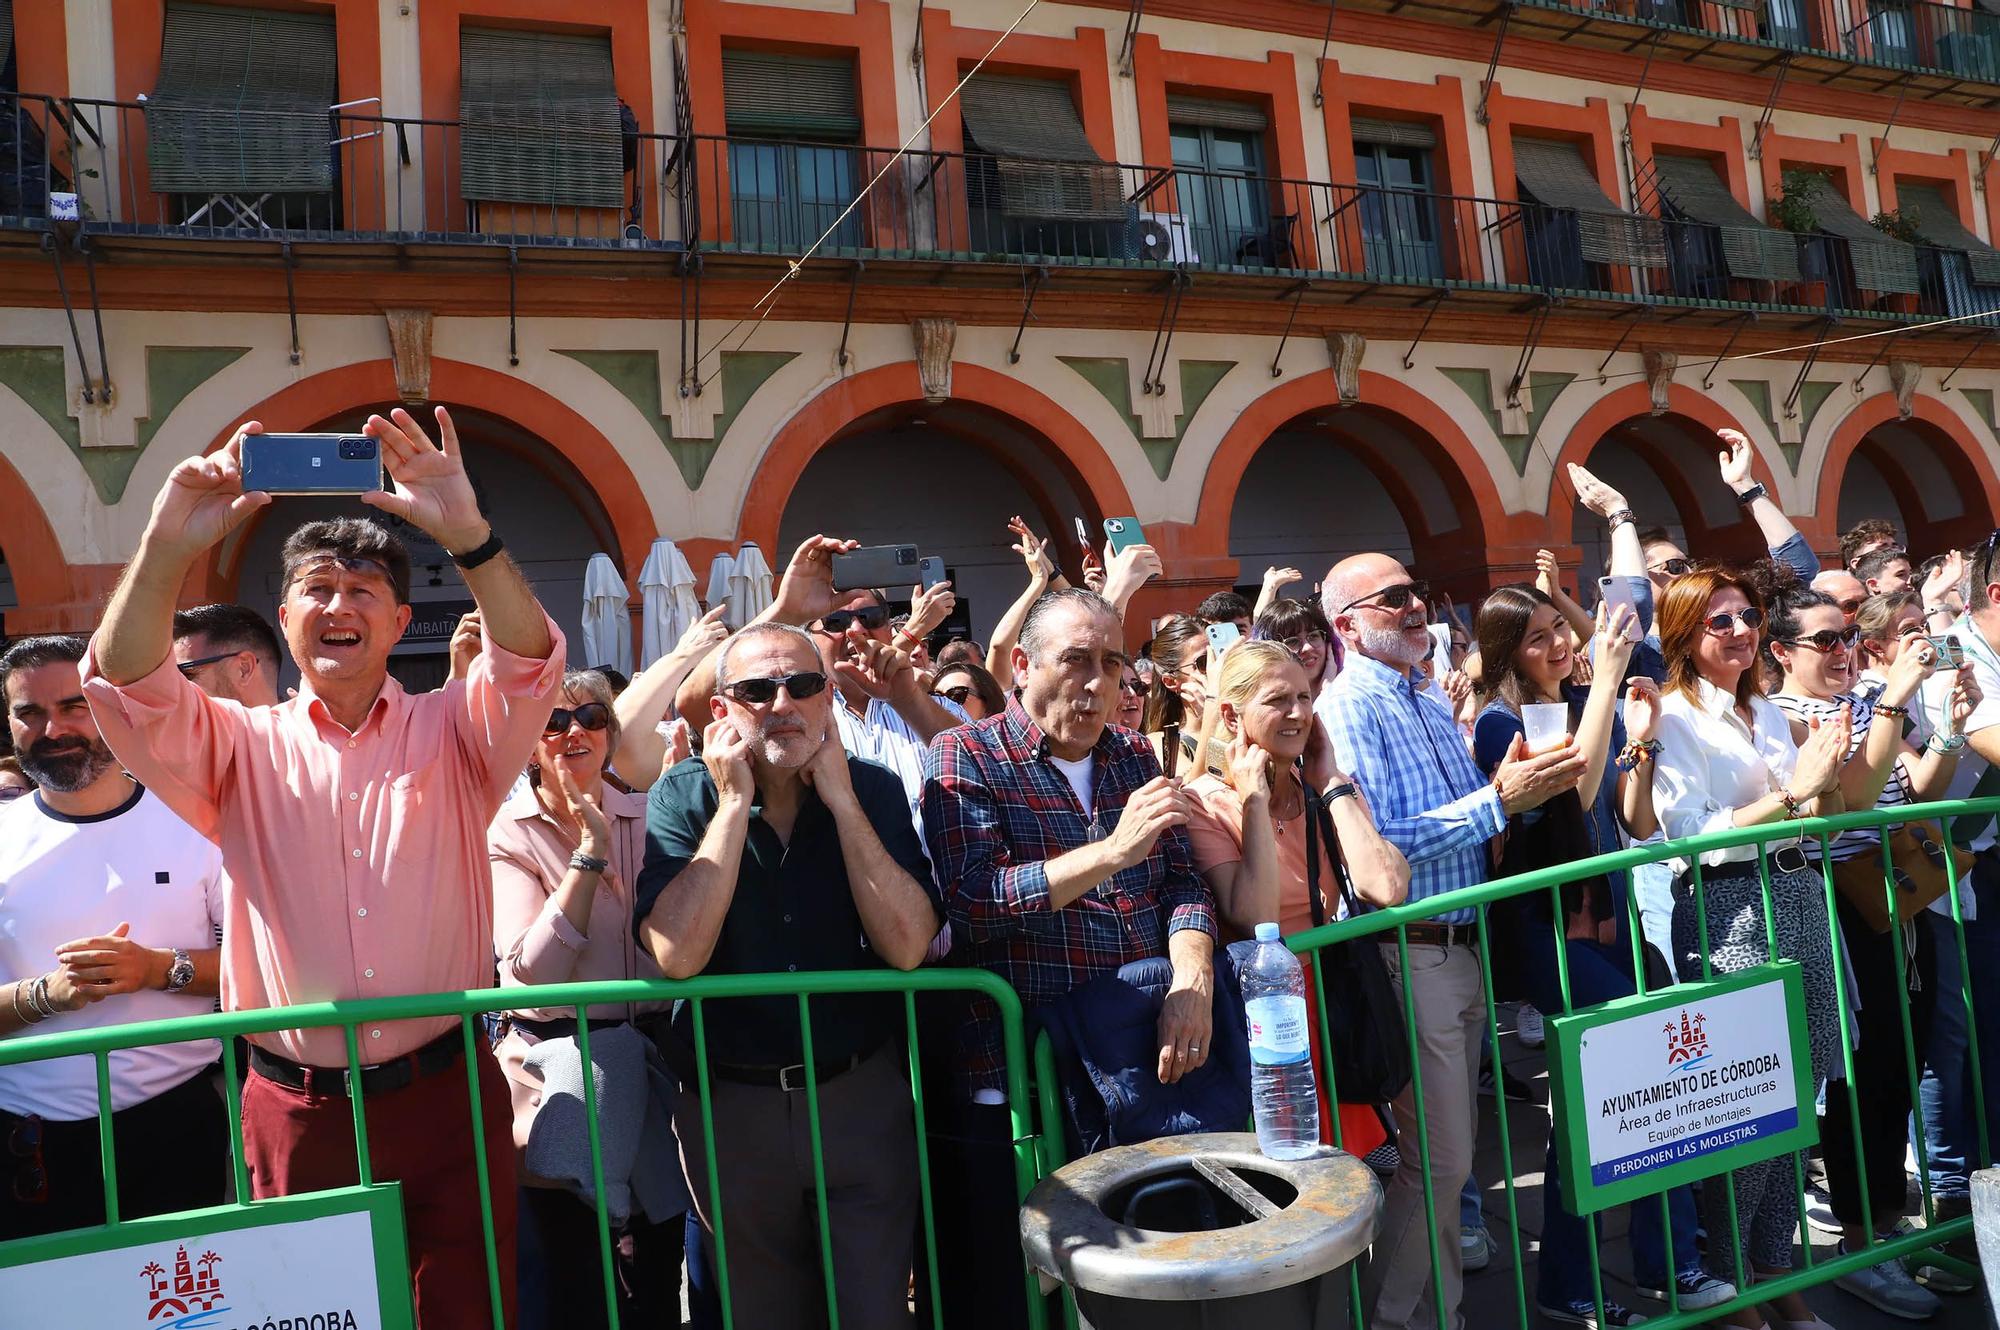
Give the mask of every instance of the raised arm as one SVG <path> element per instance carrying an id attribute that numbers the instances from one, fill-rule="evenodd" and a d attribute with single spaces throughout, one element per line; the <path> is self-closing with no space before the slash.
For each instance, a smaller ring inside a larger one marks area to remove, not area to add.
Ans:
<path id="1" fill-rule="evenodd" d="M 668 747 L 658 730 L 684 678 L 726 638 L 729 630 L 721 621 L 728 607 L 718 604 L 688 627 L 672 651 L 644 668 L 617 699 L 615 709 L 620 725 L 620 741 L 610 764 L 620 777 L 635 790 L 649 788 L 664 768 Z"/>
<path id="2" fill-rule="evenodd" d="M 1278 599 L 1281 588 L 1304 579 L 1302 573 L 1295 568 L 1274 566 L 1265 569 L 1258 598 L 1253 608 L 1252 619 L 1259 617 Z"/>
<path id="3" fill-rule="evenodd" d="M 1819 563 L 1796 527 L 1753 474 L 1752 465 L 1754 454 L 1747 436 L 1734 429 L 1724 428 L 1716 432 L 1724 447 L 1717 459 L 1721 477 L 1756 522 L 1772 557 L 1791 565 L 1807 583 L 1820 571 Z"/>
<path id="4" fill-rule="evenodd" d="M 1634 645 L 1628 633 L 1637 626 L 1632 610 L 1620 604 L 1612 614 L 1601 602 L 1594 627 L 1597 653 L 1592 682 L 1577 729 L 1576 744 L 1587 762 L 1576 789 L 1585 809 L 1592 806 L 1614 755 L 1608 751 L 1613 720 Z"/>
<path id="5" fill-rule="evenodd" d="M 1020 597 L 1005 611 L 996 627 L 988 650 L 987 667 L 1004 692 L 1011 691 L 1013 684 L 1012 650 L 1030 608 L 1051 587 L 1055 572 L 1054 564 L 1047 556 L 1048 537 L 1036 538 L 1021 518 L 1016 517 L 1008 524 L 1018 538 L 1012 549 L 1023 558 L 1027 566 L 1028 583 Z"/>
<path id="6" fill-rule="evenodd" d="M 1580 647 L 1588 643 L 1594 630 L 1593 618 L 1582 606 L 1567 594 L 1560 583 L 1559 568 L 1553 551 L 1542 549 L 1536 553 L 1537 574 L 1536 584 L 1550 599 L 1566 621 Z"/>
<path id="7" fill-rule="evenodd" d="M 1103 591 L 1104 598 L 1116 608 L 1122 623 L 1132 597 L 1149 579 L 1161 575 L 1163 567 L 1159 556 L 1149 544 L 1132 545 L 1114 554 L 1107 545 L 1105 581 Z"/>
<path id="8" fill-rule="evenodd" d="M 772 622 L 805 626 L 839 606 L 839 600 L 832 588 L 831 555 L 855 549 L 858 542 L 817 535 L 807 538 L 794 553 L 785 570 L 772 604 L 752 619 L 752 623 Z M 692 668 L 676 692 L 674 707 L 693 730 L 709 723 L 708 700 L 714 694 L 715 668 L 720 647 L 711 650 Z"/>

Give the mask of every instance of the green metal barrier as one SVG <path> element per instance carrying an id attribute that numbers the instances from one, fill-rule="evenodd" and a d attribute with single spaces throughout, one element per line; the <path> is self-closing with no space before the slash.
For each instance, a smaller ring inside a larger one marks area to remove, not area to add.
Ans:
<path id="1" fill-rule="evenodd" d="M 237 1207 L 252 1206 L 242 1141 L 234 1036 L 282 1029 L 344 1028 L 349 1071 L 361 1068 L 356 1030 L 363 1023 L 447 1015 L 459 1017 L 468 1060 L 489 1054 L 475 1017 L 518 1008 L 587 1008 L 601 1004 L 686 999 L 691 1005 L 724 1325 L 734 1326 L 706 1044 L 705 1004 L 734 998 L 788 996 L 797 998 L 807 1066 L 812 1066 L 811 999 L 817 995 L 902 993 L 910 1065 L 924 1246 L 918 1269 L 930 1278 L 932 1326 L 943 1328 L 927 1114 L 916 994 L 963 991 L 992 999 L 1002 1020 L 1017 1200 L 1065 1159 L 1060 1110 L 1046 1036 L 1036 1043 L 1032 1096 L 1021 1000 L 1006 982 L 981 970 L 941 969 L 902 973 L 888 971 L 703 977 L 682 981 L 614 981 L 325 1003 L 0 1039 L 0 1066 L 82 1054 L 96 1059 L 107 1226 L 119 1226 L 108 1054 L 113 1050 L 207 1038 L 221 1038 Z M 1643 846 L 1520 875 L 1333 923 L 1286 939 L 1302 954 L 1360 937 L 1393 938 L 1407 974 L 1408 925 L 1460 908 L 1475 908 L 1483 926 L 1492 904 L 1540 892 L 1553 896 L 1555 928 L 1562 927 L 1561 886 L 1580 879 L 1729 846 L 1758 845 L 1767 934 L 1774 937 L 1767 844 L 1815 837 L 1823 847 L 1842 831 L 1926 820 L 1942 823 L 1948 839 L 1956 818 L 2000 814 L 2000 798 L 1875 810 L 1722 832 L 1665 845 Z M 1845 1255 L 1815 1257 L 1808 1234 L 1802 1268 L 1750 1290 L 1739 1276 L 1737 1299 L 1716 1308 L 1682 1311 L 1670 1280 L 1677 1262 L 1668 1232 L 1669 1314 L 1647 1322 L 1660 1330 L 1679 1330 L 1778 1295 L 1824 1284 L 1851 1270 L 1929 1249 L 1971 1233 L 1971 1218 L 1937 1222 L 1921 1132 L 1917 1143 L 1927 1228 Z M 1518 1326 L 1531 1325 L 1505 1092 L 1496 1095 Z M 585 1077 L 592 1174 L 596 1187 L 600 1254 L 610 1325 L 619 1325 L 610 1229 L 604 1209 L 602 1148 L 597 1134 L 594 1085 Z M 838 1326 L 837 1278 L 826 1220 L 826 1181 L 819 1149 L 817 1080 L 808 1072 L 807 1097 L 815 1160 L 815 1190 L 830 1324 Z M 1434 1295 L 1441 1313 L 1445 1296 L 1437 1271 L 1441 1206 L 1457 1207 L 1457 1196 L 1439 1197 L 1427 1175 L 1425 1199 Z M 1970 993 L 1965 1001 L 1981 1164 L 1991 1160 Z M 483 1166 L 479 1181 L 494 1323 L 500 1325 L 500 1292 L 491 1209 Z M 1906 994 L 1901 1013 L 1904 1061 L 1913 1099 L 1920 1067 Z M 357 1092 L 353 1107 L 359 1177 L 371 1180 L 364 1104 Z M 1030 1328 L 1042 1330 L 1047 1316 L 1033 1275 L 1024 1268 Z M 1646 992 L 1636 901 L 1627 893 L 1638 990 Z M 477 1080 L 468 1076 L 476 1155 L 485 1161 Z M 1588 1227 L 1594 1298 L 1603 1317 L 1603 1280 L 1593 1226 Z M 1964 925 L 1953 890 L 1951 940 L 1967 970 Z M 1486 1036 L 1498 1045 L 1499 1024 L 1491 986 L 1485 994 Z M 1572 1010 L 1565 946 L 1554 946 L 1566 1011 Z M 1322 990 L 1317 1010 L 1324 1049 L 1332 1047 L 1335 1035 Z M 1352 1324 L 1364 1324 L 1357 1271 L 1349 1273 Z M 1830 925 L 1837 930 L 1831 868 L 1822 863 Z M 1402 1002 L 1405 1032 L 1416 1049 L 1413 1008 L 1406 988 Z M 1491 957 L 1484 926 L 1479 941 L 1481 968 L 1490 974 Z M 1415 1146 L 1421 1160 L 1430 1157 L 1429 1132 L 1420 1128 Z M 1420 1074 L 1410 1088 L 1421 1124 L 1423 1090 Z M 578 1043 L 589 1060 L 588 1022 L 579 1021 Z M 1862 1212 L 1874 1215 L 1864 1172 L 1861 1181 Z M 1932 1252 L 1925 1259 L 1944 1268 L 1965 1267 Z M 1895 901 L 1883 849 L 1885 900 Z M 1844 971 L 1836 967 L 1837 996 L 1846 1003 Z M 1339 1101 L 1339 1088 L 1324 1065 L 1331 1100 Z M 1852 1042 L 1843 1042 L 1847 1073 L 1853 1073 Z M 1858 1112 L 1850 1100 L 1849 1128 L 1858 1137 Z M 1443 1229 L 1456 1241 L 1456 1219 Z"/>
<path id="2" fill-rule="evenodd" d="M 1544 1015 L 1573 1014 L 1560 889 L 1566 884 L 1608 872 L 1679 859 L 1691 861 L 1704 978 L 1711 966 L 1699 855 L 1724 847 L 1755 846 L 1770 958 L 1778 958 L 1768 850 L 1773 842 L 1817 841 L 1830 929 L 1839 933 L 1832 865 L 1826 849 L 1842 831 L 1893 827 L 1916 820 L 1938 823 L 1951 842 L 1953 819 L 2000 814 L 2000 797 L 1872 810 L 1711 833 L 1672 843 L 1640 846 L 1517 875 L 1328 924 L 1285 939 L 1301 955 L 1364 936 L 1395 944 L 1403 973 L 1408 974 L 1408 926 L 1466 907 L 1478 910 L 1481 974 L 1492 974 L 1487 924 L 1491 905 L 1541 891 L 1550 895 L 1563 1011 Z M 1647 1318 L 1648 1330 L 1681 1330 L 1776 1297 L 1828 1283 L 1849 1272 L 1925 1251 L 1927 1264 L 1977 1277 L 1971 1268 L 1933 1249 L 1971 1233 L 1971 1217 L 1938 1222 L 1922 1131 L 1915 1135 L 1926 1229 L 1878 1243 L 1869 1221 L 1870 1246 L 1848 1254 L 1816 1257 L 1804 1217 L 1801 1266 L 1782 1278 L 1750 1284 L 1741 1265 L 1741 1247 L 1734 1243 L 1736 1298 L 1703 1310 L 1682 1310 L 1672 1276 L 1684 1264 L 1672 1250 L 1671 1225 L 1666 1223 L 1668 1315 Z M 1428 1164 L 1430 1147 L 1411 993 L 1402 989 L 1402 1012 L 1415 1075 L 1410 1090 L 1420 1128 L 1415 1146 L 1424 1165 L 1425 1206 L 1434 1298 L 1440 1325 L 1447 1322 L 1438 1242 L 1457 1240 L 1457 1195 L 1438 1197 Z M 1531 1325 L 1505 1086 L 1495 1086 L 1518 1327 Z M 1961 992 L 1969 1038 L 1979 1158 L 1970 1167 L 1992 1162 L 1986 1125 L 1986 1088 L 1979 1073 L 1979 1038 L 1968 984 Z M 1923 1056 L 1914 1043 L 1902 948 L 1895 949 L 1905 1070 L 1914 1104 Z M 1952 935 L 1963 975 L 1969 971 L 1956 865 L 1946 856 Z M 1627 891 L 1628 922 L 1638 994 L 1647 993 L 1637 895 Z M 1593 1293 L 1600 1325 L 1604 1314 L 1603 1274 L 1594 1222 L 1586 1225 Z M 1486 1036 L 1492 1043 L 1499 1082 L 1499 1023 L 1491 984 L 1485 989 Z M 1836 935 L 1834 977 L 1844 1031 L 1849 1023 L 1846 972 Z M 1880 848 L 1884 897 L 1892 918 L 1897 910 L 1886 839 Z M 1335 1035 L 1321 989 L 1317 1007 L 1323 1046 L 1330 1048 Z M 1358 1271 L 1350 1271 L 1350 1299 L 1355 1325 L 1363 1324 Z M 1862 1158 L 1858 1106 L 1850 1095 L 1847 1128 Z M 1875 1216 L 1864 1166 L 1858 1180 L 1863 1215 Z M 1841 1039 L 1845 1076 L 1854 1083 L 1853 1040 Z M 1706 1185 L 1729 1185 L 1730 1229 L 1736 1231 L 1734 1185 L 1718 1177 Z M 1332 1102 L 1340 1102 L 1329 1065 L 1320 1065 Z M 1803 1169 L 1795 1166 L 1803 1216 L 1805 1185 Z M 1545 1183 L 1543 1207 L 1561 1203 Z M 1339 1145 L 1338 1113 L 1331 1129 Z M 1711 1233 L 1711 1244 L 1729 1238 Z"/>
<path id="3" fill-rule="evenodd" d="M 921 1268 L 929 1275 L 932 1326 L 943 1328 L 921 1043 L 916 994 L 965 991 L 994 1001 L 1002 1024 L 1017 1200 L 1023 1199 L 1045 1170 L 1029 1096 L 1028 1059 L 1020 1000 L 1009 984 L 989 973 L 966 968 L 903 972 L 888 971 L 705 976 L 682 981 L 602 981 L 322 1003 L 0 1039 L 0 1067 L 79 1054 L 95 1058 L 107 1228 L 120 1227 L 108 1053 L 118 1049 L 220 1038 L 236 1200 L 232 1209 L 253 1206 L 241 1132 L 236 1036 L 277 1030 L 339 1027 L 345 1029 L 359 1178 L 364 1186 L 372 1181 L 356 1030 L 361 1024 L 448 1015 L 460 1018 L 468 1070 L 475 1058 L 492 1056 L 475 1019 L 489 1012 L 574 1007 L 579 1017 L 577 1039 L 583 1062 L 590 1065 L 588 1007 L 669 999 L 690 1001 L 717 1267 L 715 1272 L 725 1328 L 737 1326 L 732 1305 L 706 1037 L 705 1004 L 747 997 L 796 996 L 804 1048 L 819 1234 L 829 1322 L 837 1330 L 836 1273 L 828 1224 L 825 1162 L 820 1149 L 818 1087 L 813 1058 L 811 999 L 818 996 L 882 993 L 902 994 L 909 1061 L 924 1243 Z M 607 1320 L 615 1330 L 620 1326 L 593 1077 L 585 1076 L 584 1085 Z M 477 1077 L 467 1076 L 493 1324 L 503 1326 L 501 1292 Z M 1031 1330 L 1040 1330 L 1046 1320 L 1035 1277 L 1023 1264 Z M 0 1250 L 43 1241 L 29 1237 Z"/>

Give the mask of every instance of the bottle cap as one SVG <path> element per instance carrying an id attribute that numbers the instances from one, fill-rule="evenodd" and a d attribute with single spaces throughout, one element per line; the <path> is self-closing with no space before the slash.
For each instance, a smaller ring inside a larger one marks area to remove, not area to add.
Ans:
<path id="1" fill-rule="evenodd" d="M 1262 942 L 1276 942 L 1281 940 L 1282 935 L 1279 925 L 1274 922 L 1260 922 L 1255 927 L 1255 940 Z"/>

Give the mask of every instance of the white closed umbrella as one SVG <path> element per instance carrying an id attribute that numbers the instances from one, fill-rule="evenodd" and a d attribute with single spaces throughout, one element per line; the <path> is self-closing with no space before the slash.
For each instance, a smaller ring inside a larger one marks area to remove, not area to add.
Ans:
<path id="1" fill-rule="evenodd" d="M 639 668 L 643 669 L 670 652 L 701 612 L 694 591 L 694 574 L 685 557 L 673 542 L 663 537 L 654 540 L 639 577 L 642 606 L 642 638 Z"/>
<path id="2" fill-rule="evenodd" d="M 587 668 L 608 665 L 629 676 L 632 670 L 630 617 L 627 607 L 628 589 L 609 555 L 600 552 L 591 556 L 584 575 L 582 621 L 583 662 Z"/>
<path id="3" fill-rule="evenodd" d="M 711 568 L 706 591 L 703 598 L 707 608 L 711 610 L 717 606 L 727 604 L 730 599 L 730 580 L 734 565 L 734 557 L 726 552 L 715 556 Z M 732 627 L 740 626 L 731 613 L 726 613 L 723 620 Z"/>
<path id="4" fill-rule="evenodd" d="M 738 552 L 730 578 L 729 602 L 731 606 L 730 619 L 737 628 L 748 623 L 771 604 L 773 597 L 772 573 L 760 549 L 755 543 L 746 542 Z"/>

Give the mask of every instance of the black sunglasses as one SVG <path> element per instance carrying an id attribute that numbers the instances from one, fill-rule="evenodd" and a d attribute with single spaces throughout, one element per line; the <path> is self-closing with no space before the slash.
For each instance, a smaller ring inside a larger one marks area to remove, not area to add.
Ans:
<path id="1" fill-rule="evenodd" d="M 886 607 L 878 605 L 854 610 L 844 610 L 828 613 L 820 619 L 820 631 L 831 636 L 837 636 L 846 632 L 851 625 L 858 621 L 863 629 L 871 632 L 879 630 L 888 623 L 890 615 Z"/>
<path id="2" fill-rule="evenodd" d="M 722 690 L 739 703 L 747 705 L 765 705 L 772 702 L 781 688 L 795 701 L 808 699 L 824 691 L 828 682 L 827 676 L 821 671 L 805 671 L 786 676 L 751 678 L 731 682 Z"/>
<path id="3" fill-rule="evenodd" d="M 1764 621 L 1763 612 L 1754 606 L 1735 613 L 1721 613 L 1709 616 L 1704 621 L 1705 626 L 1711 633 L 1722 634 L 1731 632 L 1734 624 L 1740 620 L 1744 627 L 1753 631 L 1759 629 Z"/>
<path id="4" fill-rule="evenodd" d="M 1393 611 L 1405 609 L 1414 599 L 1427 599 L 1429 592 L 1428 582 L 1420 580 L 1414 580 L 1409 582 L 1385 587 L 1351 601 L 1338 612 L 1343 613 L 1367 602 L 1379 600 L 1381 608 Z"/>
<path id="5" fill-rule="evenodd" d="M 240 649 L 179 663 L 177 667 L 184 676 L 191 677 L 195 671 L 208 665 L 231 659 L 240 654 L 242 649 Z"/>
<path id="6" fill-rule="evenodd" d="M 558 707 L 552 711 L 545 725 L 545 733 L 554 734 L 566 731 L 573 722 L 587 731 L 596 732 L 607 728 L 611 718 L 611 709 L 601 702 L 588 702 L 573 709 Z"/>
<path id="7" fill-rule="evenodd" d="M 1806 647 L 1823 654 L 1829 653 L 1839 645 L 1851 649 L 1860 641 L 1861 631 L 1857 626 L 1849 626 L 1841 630 L 1825 629 L 1809 635 L 1791 639 L 1777 639 L 1786 645 L 1794 647 Z"/>
<path id="8" fill-rule="evenodd" d="M 962 707 L 969 696 L 974 690 L 972 684 L 956 685 L 946 689 L 935 691 L 933 695 L 945 698 Z"/>
<path id="9" fill-rule="evenodd" d="M 1677 577 L 1687 575 L 1693 567 L 1691 559 L 1683 558 L 1671 558 L 1654 567 L 1649 567 L 1648 571 L 1663 573 L 1670 577 Z"/>

